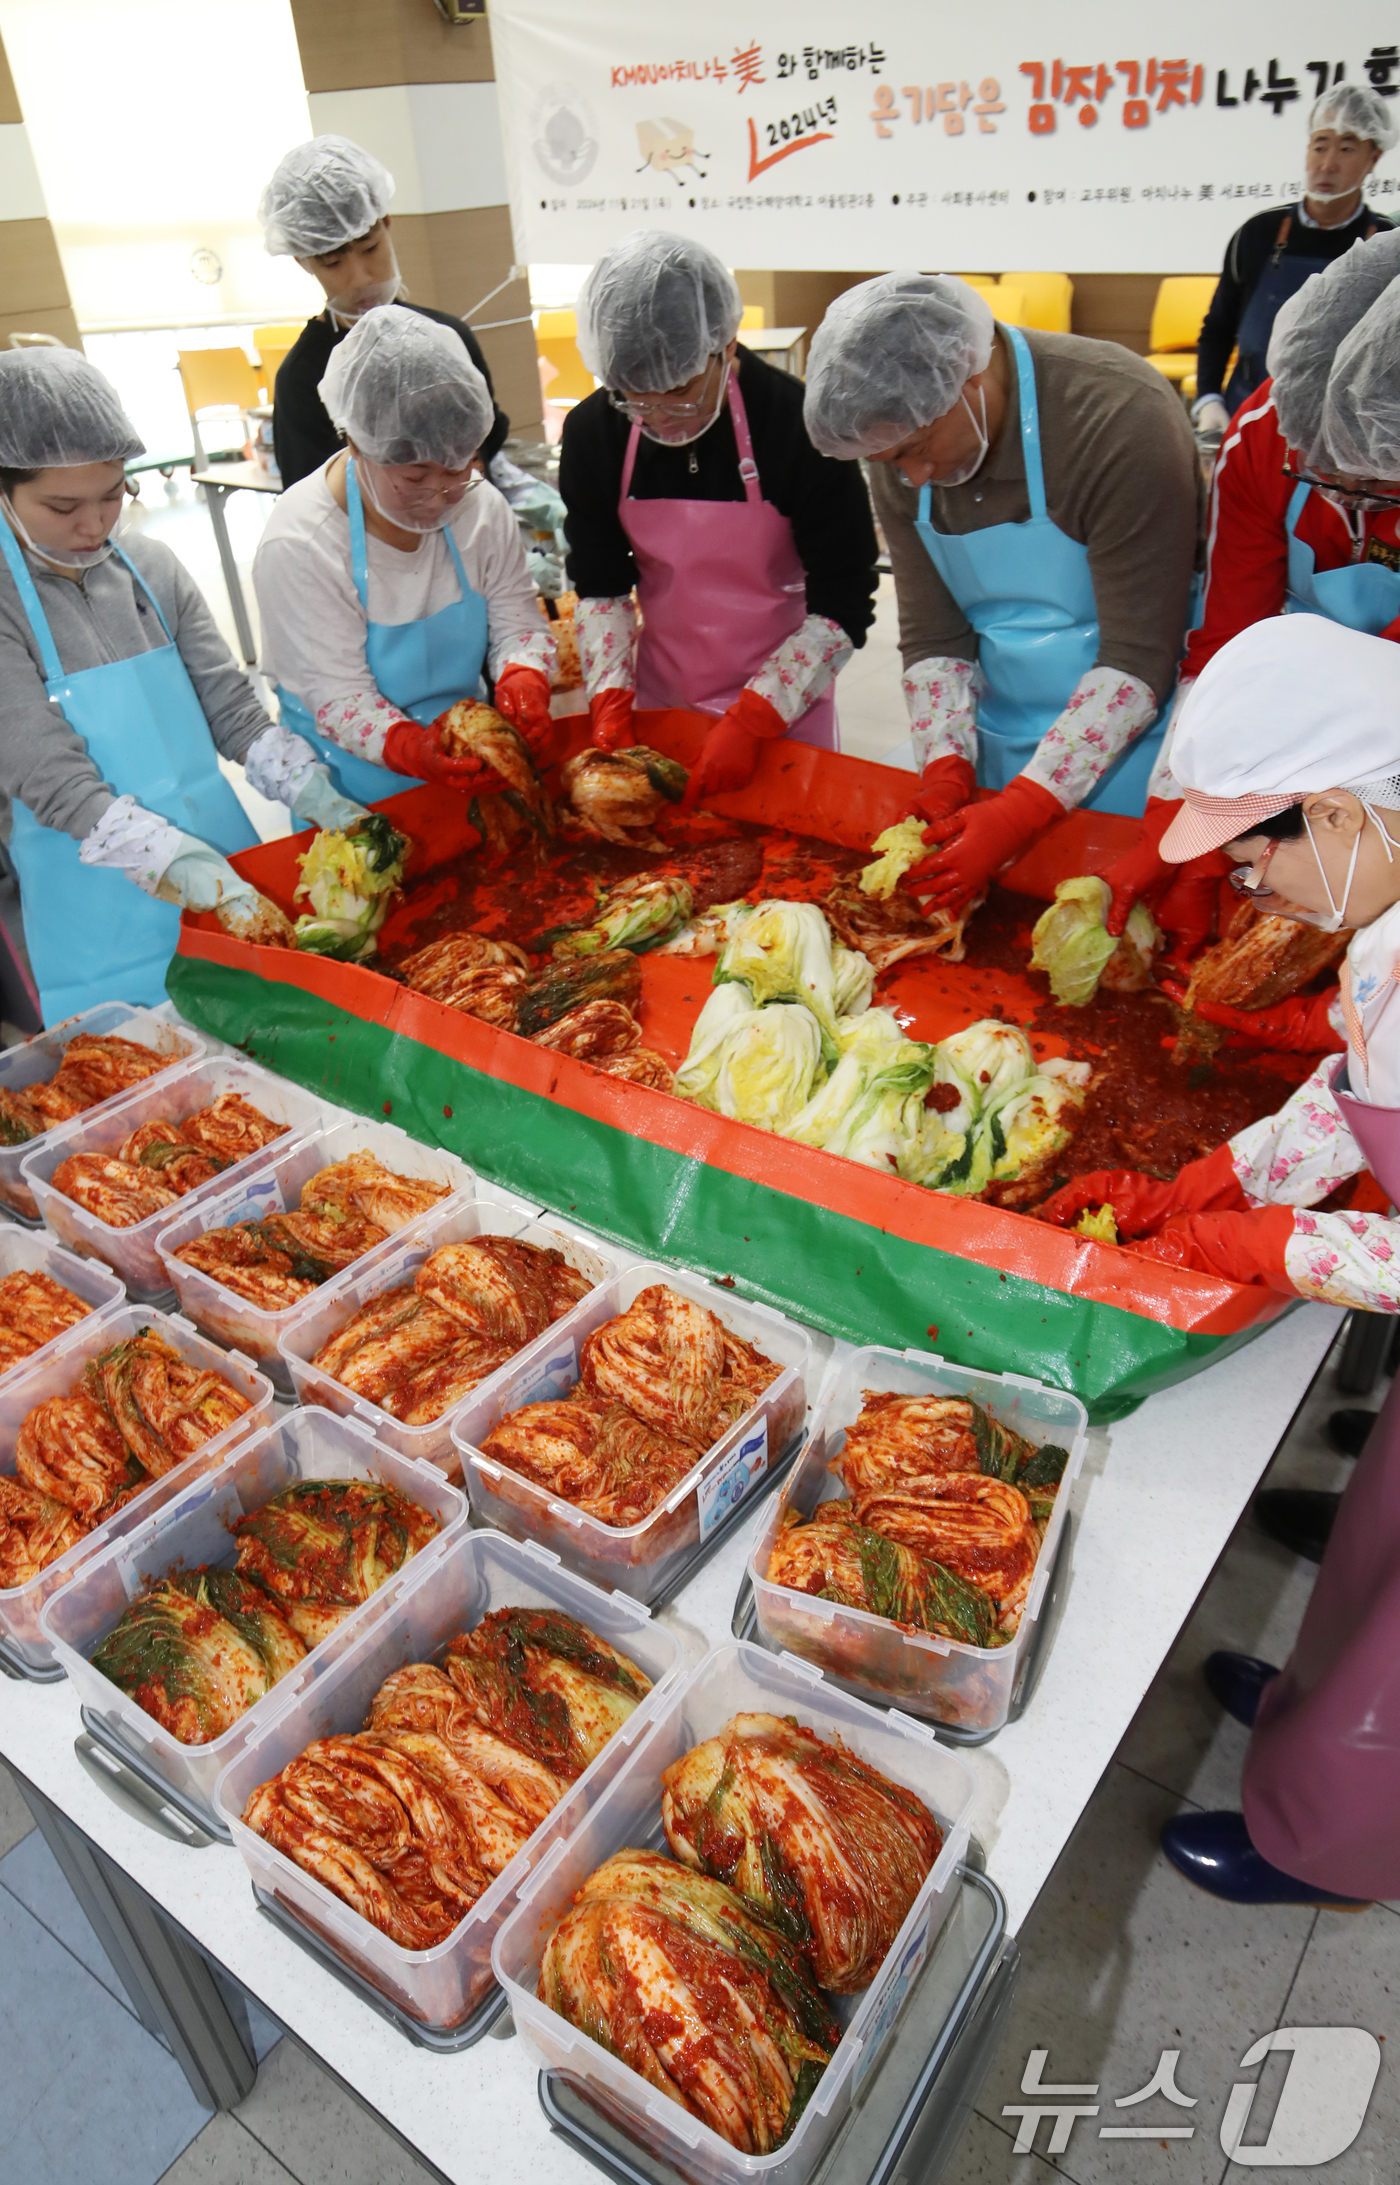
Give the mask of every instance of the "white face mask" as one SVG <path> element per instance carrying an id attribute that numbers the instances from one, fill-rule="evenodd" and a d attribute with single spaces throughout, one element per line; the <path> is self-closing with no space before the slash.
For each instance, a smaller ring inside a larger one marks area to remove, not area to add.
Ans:
<path id="1" fill-rule="evenodd" d="M 730 366 L 727 359 L 720 377 L 718 391 L 713 405 L 707 415 L 690 429 L 666 434 L 653 430 L 645 422 L 639 426 L 642 436 L 667 447 L 681 447 L 690 445 L 704 435 L 715 422 L 724 403 Z"/>
<path id="2" fill-rule="evenodd" d="M 327 308 L 337 322 L 345 326 L 353 326 L 365 313 L 374 308 L 393 303 L 401 292 L 402 282 L 396 259 L 391 247 L 390 258 L 393 267 L 392 276 L 368 287 L 328 298 Z"/>
<path id="3" fill-rule="evenodd" d="M 106 560 L 114 552 L 116 524 L 113 531 L 99 547 L 87 550 L 75 549 L 61 551 L 41 545 L 32 538 L 15 511 L 8 496 L 0 493 L 0 508 L 21 543 L 39 558 L 60 569 L 78 572 L 90 570 Z"/>
<path id="4" fill-rule="evenodd" d="M 461 507 L 462 503 L 479 479 L 475 477 L 453 501 L 447 502 L 429 489 L 420 488 L 416 494 L 391 494 L 383 483 L 385 471 L 395 466 L 373 465 L 362 453 L 355 457 L 356 477 L 365 500 L 385 521 L 399 528 L 426 534 L 446 528 Z M 381 490 L 376 494 L 372 480 L 378 476 Z M 385 504 L 392 498 L 401 504 L 393 507 Z"/>
<path id="5" fill-rule="evenodd" d="M 1322 862 L 1307 814 L 1304 809 L 1303 821 L 1328 900 L 1330 915 L 1291 913 L 1291 922 L 1304 923 L 1324 933 L 1334 934 L 1342 930 L 1358 858 L 1364 826 L 1354 839 L 1341 903 L 1336 902 Z M 1400 846 L 1389 835 L 1374 808 L 1362 796 L 1361 801 L 1367 819 L 1375 825 L 1380 834 L 1388 863 L 1394 863 L 1393 851 Z"/>
<path id="6" fill-rule="evenodd" d="M 956 468 L 933 478 L 929 483 L 940 488 L 954 487 L 970 481 L 980 469 L 989 451 L 986 414 L 985 389 L 979 387 L 981 422 L 975 416 L 964 392 L 959 398 L 978 435 L 979 444 L 976 452 Z M 907 486 L 911 482 L 901 469 L 899 474 Z"/>

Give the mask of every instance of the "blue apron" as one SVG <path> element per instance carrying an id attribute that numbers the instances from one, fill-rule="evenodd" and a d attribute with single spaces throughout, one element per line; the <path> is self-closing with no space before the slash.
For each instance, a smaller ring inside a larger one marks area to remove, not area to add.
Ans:
<path id="1" fill-rule="evenodd" d="M 1028 346 L 1018 328 L 1004 326 L 1017 362 L 1023 454 L 1031 513 L 1029 521 L 996 524 L 962 535 L 939 533 L 930 522 L 930 486 L 922 488 L 916 527 L 930 559 L 979 637 L 979 662 L 984 686 L 978 700 L 977 782 L 1000 791 L 1027 766 L 1044 734 L 1063 710 L 1082 676 L 1093 667 L 1099 644 L 1097 612 L 1087 548 L 1067 536 L 1047 515 L 1034 370 Z M 1138 815 L 1144 808 L 1148 782 L 1165 731 L 1166 708 L 1101 778 L 1084 803 L 1089 808 Z"/>
<path id="2" fill-rule="evenodd" d="M 1400 613 L 1400 572 L 1376 563 L 1364 562 L 1318 572 L 1312 548 L 1296 536 L 1296 524 L 1312 488 L 1301 481 L 1292 495 L 1287 512 L 1288 564 L 1286 611 L 1313 613 L 1365 634 L 1380 635 Z"/>
<path id="3" fill-rule="evenodd" d="M 366 537 L 361 495 L 352 458 L 345 475 L 354 582 L 366 619 L 366 661 L 381 696 L 420 725 L 428 725 L 458 700 L 479 695 L 488 639 L 488 613 L 485 599 L 470 588 L 450 526 L 442 531 L 461 589 L 461 599 L 415 621 L 387 626 L 369 619 Z M 319 733 L 305 704 L 278 685 L 282 724 L 312 745 L 328 765 L 336 789 L 366 806 L 420 783 L 351 754 Z"/>
<path id="4" fill-rule="evenodd" d="M 1328 261 L 1286 254 L 1286 244 L 1295 214 L 1289 213 L 1282 218 L 1271 255 L 1245 305 L 1237 328 L 1235 365 L 1224 391 L 1223 399 L 1231 415 L 1268 375 L 1267 352 L 1277 311 L 1313 276 L 1323 270 Z"/>
<path id="5" fill-rule="evenodd" d="M 47 694 L 114 790 L 227 855 L 254 846 L 259 838 L 220 770 L 205 714 L 153 594 L 120 548 L 114 552 L 150 598 L 168 643 L 129 657 L 65 675 L 32 577 L 8 524 L 0 518 L 0 545 L 40 652 Z M 18 799 L 12 805 L 11 855 L 19 877 L 25 933 L 46 1025 L 113 998 L 151 1006 L 165 999 L 165 971 L 178 943 L 181 910 L 145 895 L 119 870 L 82 864 L 77 840 L 40 823 Z"/>

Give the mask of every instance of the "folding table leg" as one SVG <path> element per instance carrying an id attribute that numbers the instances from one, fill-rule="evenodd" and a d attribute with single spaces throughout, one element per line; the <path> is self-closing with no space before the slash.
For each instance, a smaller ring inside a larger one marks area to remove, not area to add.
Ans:
<path id="1" fill-rule="evenodd" d="M 227 529 L 224 504 L 227 496 L 227 488 L 202 483 L 199 488 L 208 508 L 224 575 L 232 613 L 244 661 L 250 667 L 256 665 L 256 651 L 244 593 Z"/>
<path id="2" fill-rule="evenodd" d="M 17 1771 L 15 1779 L 36 1823 L 94 1929 L 143 2026 L 170 2047 L 198 2102 L 213 2110 L 232 2109 L 251 2092 L 258 2069 L 244 2012 L 234 2014 L 207 1960 L 191 1941 L 112 1860 Z"/>

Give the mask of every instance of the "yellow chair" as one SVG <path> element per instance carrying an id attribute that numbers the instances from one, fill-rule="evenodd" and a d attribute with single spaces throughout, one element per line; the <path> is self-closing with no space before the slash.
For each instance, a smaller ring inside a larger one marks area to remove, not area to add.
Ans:
<path id="1" fill-rule="evenodd" d="M 260 399 L 259 374 L 241 347 L 198 349 L 178 352 L 178 363 L 191 425 L 196 467 L 203 470 L 210 459 L 201 432 L 201 419 L 213 438 L 218 452 L 241 451 L 247 442 L 241 413 L 257 407 Z"/>
<path id="2" fill-rule="evenodd" d="M 292 346 L 304 330 L 305 321 L 272 324 L 255 327 L 253 331 L 253 343 L 255 353 L 260 359 L 265 346 L 284 351 Z"/>
<path id="3" fill-rule="evenodd" d="M 549 383 L 549 400 L 581 400 L 594 391 L 594 381 L 576 348 L 577 320 L 574 310 L 540 311 L 536 325 L 536 345 L 539 355 L 555 367 L 556 376 Z"/>
<path id="4" fill-rule="evenodd" d="M 1017 323 L 1047 332 L 1069 333 L 1071 329 L 1073 286 L 1068 275 L 1061 273 L 1037 273 L 1007 272 L 1002 277 L 1002 287 L 1020 289 L 1025 316 Z"/>
<path id="5" fill-rule="evenodd" d="M 959 276 L 979 294 L 983 296 L 999 322 L 1019 326 L 1030 322 L 1026 316 L 1026 300 L 1023 292 L 1017 284 L 1005 279 L 1000 280 L 982 276 Z"/>
<path id="6" fill-rule="evenodd" d="M 764 330 L 766 326 L 766 316 L 765 307 L 750 305 L 743 308 L 739 332 Z"/>
<path id="7" fill-rule="evenodd" d="M 274 399 L 274 392 L 277 373 L 290 350 L 290 346 L 276 347 L 270 344 L 259 344 L 258 376 L 262 389 L 262 401 L 269 405 Z"/>
<path id="8" fill-rule="evenodd" d="M 1179 387 L 1195 375 L 1200 328 L 1218 285 L 1217 276 L 1170 276 L 1160 283 L 1152 315 L 1146 361 Z"/>

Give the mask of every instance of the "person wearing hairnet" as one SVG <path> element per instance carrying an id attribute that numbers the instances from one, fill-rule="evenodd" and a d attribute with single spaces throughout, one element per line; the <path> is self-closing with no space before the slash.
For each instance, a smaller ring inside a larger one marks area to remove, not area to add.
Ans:
<path id="1" fill-rule="evenodd" d="M 1400 648 L 1338 622 L 1302 614 L 1258 623 L 1230 640 L 1208 663 L 1181 710 L 1173 762 L 1184 799 L 1161 847 L 1170 860 L 1223 848 L 1236 886 L 1269 913 L 1332 932 L 1353 928 L 1341 978 L 1347 1053 L 1325 1060 L 1274 1115 L 1256 1122 L 1169 1182 L 1123 1170 L 1081 1176 L 1047 1202 L 1041 1215 L 1068 1228 L 1088 1209 L 1111 1206 L 1127 1252 L 1218 1280 L 1375 1312 L 1400 1312 L 1400 1217 L 1320 1208 L 1343 1182 L 1367 1168 L 1393 1202 L 1400 1198 Z M 1400 1682 L 1400 1381 L 1395 1382 L 1340 1506 L 1291 1660 L 1281 1672 L 1251 1657 L 1218 1653 L 1205 1664 L 1208 1683 L 1230 1712 L 1254 1728 L 1243 1777 L 1243 1813 L 1190 1813 L 1167 1822 L 1163 1845 L 1176 1868 L 1218 1897 L 1244 1903 L 1393 1899 L 1400 1894 Z"/>
<path id="2" fill-rule="evenodd" d="M 283 720 L 318 749 L 343 792 L 369 803 L 428 780 L 469 794 L 498 780 L 475 761 L 447 756 L 434 723 L 456 701 L 481 695 L 483 667 L 490 666 L 497 707 L 542 759 L 549 745 L 553 639 L 540 613 L 517 528 L 505 501 L 477 469 L 477 454 L 492 424 L 491 393 L 451 329 L 392 303 L 368 311 L 334 352 L 319 391 L 346 444 L 332 460 L 279 497 L 260 541 L 252 569 L 262 626 L 264 667 L 277 687 Z"/>
<path id="3" fill-rule="evenodd" d="M 112 998 L 153 1005 L 164 998 L 166 967 L 177 945 L 181 910 L 210 911 L 238 938 L 276 942 L 291 937 L 286 919 L 226 862 L 259 839 L 218 766 L 218 755 L 242 763 L 254 788 L 316 826 L 344 826 L 361 811 L 336 793 L 315 751 L 272 722 L 226 646 L 195 584 L 166 545 L 137 537 L 120 546 L 114 536 L 125 494 L 124 462 L 145 451 L 110 383 L 76 350 L 42 347 L 0 352 L 0 819 L 19 881 L 25 934 L 46 1024 Z"/>
<path id="4" fill-rule="evenodd" d="M 716 717 L 690 780 L 688 799 L 741 788 L 752 778 L 762 743 L 783 738 L 837 748 L 833 679 L 873 621 L 877 549 L 862 481 L 815 453 L 802 424 L 802 383 L 744 349 L 736 340 L 743 308 L 733 276 L 712 250 L 662 229 L 627 235 L 593 267 L 578 300 L 579 351 L 602 386 L 570 412 L 564 425 L 560 470 L 580 654 L 596 744 L 611 750 L 639 741 L 632 708 L 687 707 Z M 643 613 L 640 634 L 630 595 L 634 587 Z"/>
<path id="5" fill-rule="evenodd" d="M 366 310 L 395 301 L 452 331 L 491 391 L 491 375 L 475 334 L 461 319 L 403 299 L 388 209 L 395 189 L 393 177 L 375 156 L 345 137 L 328 133 L 297 145 L 283 157 L 263 193 L 257 210 L 268 254 L 291 257 L 318 282 L 326 298 L 325 309 L 310 320 L 278 369 L 273 402 L 274 449 L 283 485 L 289 487 L 330 461 L 342 444 L 318 391 L 335 348 Z M 493 404 L 491 421 L 482 443 L 482 462 L 495 458 L 509 432 L 509 419 Z"/>
<path id="6" fill-rule="evenodd" d="M 915 893 L 954 913 L 977 899 L 993 876 L 1072 806 L 1140 812 L 1156 739 L 1147 735 L 1174 683 L 1197 552 L 1202 485 L 1191 432 L 1181 403 L 1161 375 L 1116 344 L 997 325 L 983 296 L 953 276 L 893 272 L 854 286 L 831 305 L 811 344 L 806 391 L 807 429 L 819 449 L 849 462 L 866 457 L 894 571 L 912 752 L 922 780 L 911 810 L 926 821 L 931 856 L 908 876 Z M 998 794 L 974 803 L 977 782 Z"/>
<path id="7" fill-rule="evenodd" d="M 1363 201 L 1364 181 L 1400 134 L 1388 100 L 1368 86 L 1342 83 L 1323 93 L 1312 108 L 1306 152 L 1305 194 L 1295 205 L 1258 212 L 1238 229 L 1227 246 L 1221 276 L 1201 329 L 1197 359 L 1197 392 L 1190 414 L 1201 432 L 1223 435 L 1235 410 L 1265 379 L 1270 338 L 1279 308 L 1326 265 L 1344 256 L 1357 243 L 1389 227 L 1389 221 Z"/>
<path id="8" fill-rule="evenodd" d="M 1283 612 L 1314 614 L 1373 635 L 1400 640 L 1400 233 L 1388 228 L 1321 272 L 1280 308 L 1268 352 L 1271 375 L 1242 406 L 1223 442 L 1211 483 L 1206 586 L 1202 619 L 1186 640 L 1178 705 L 1209 661 L 1242 629 Z M 1105 874 L 1115 892 L 1108 929 L 1120 932 L 1135 900 L 1169 886 L 1177 899 L 1190 894 L 1156 846 L 1178 808 L 1170 730 L 1152 779 L 1141 842 Z M 1291 998 L 1263 1012 L 1241 1012 L 1206 1004 L 1203 1013 L 1249 1042 L 1305 1053 L 1341 1044 L 1334 991 Z M 1184 954 L 1207 939 L 1221 860 L 1197 860 L 1196 916 L 1179 936 Z"/>

